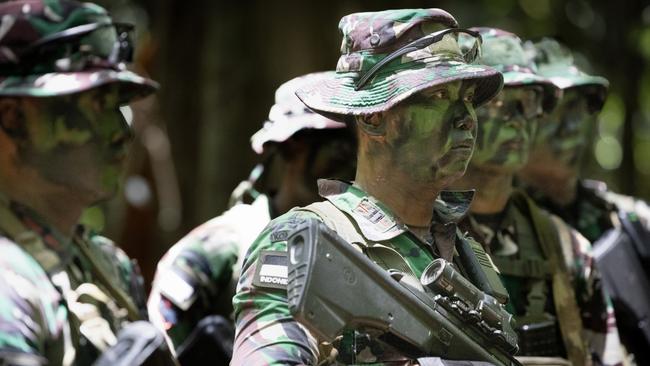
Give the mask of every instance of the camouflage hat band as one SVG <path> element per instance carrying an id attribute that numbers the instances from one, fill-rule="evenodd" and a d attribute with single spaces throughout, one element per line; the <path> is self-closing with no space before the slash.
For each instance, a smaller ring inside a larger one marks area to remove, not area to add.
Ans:
<path id="1" fill-rule="evenodd" d="M 133 29 L 133 25 L 124 23 L 113 23 L 108 20 L 92 23 L 69 28 L 57 33 L 51 34 L 19 50 L 5 49 L 4 57 L 0 62 L 0 75 L 6 76 L 44 74 L 51 72 L 70 72 L 99 67 L 119 70 L 125 68 L 124 64 L 132 61 L 133 47 L 130 34 Z"/>
<path id="2" fill-rule="evenodd" d="M 356 90 L 361 89 L 383 67 L 397 59 L 400 63 L 405 63 L 438 57 L 443 61 L 449 60 L 456 61 L 463 61 L 469 63 L 473 62 L 480 53 L 480 45 L 482 41 L 480 34 L 470 30 L 458 28 L 448 28 L 433 33 L 413 41 L 378 60 L 374 57 L 368 57 L 375 60 L 374 65 L 362 75 L 357 82 Z M 475 42 L 470 50 L 463 54 L 458 46 L 457 40 L 448 38 L 459 33 L 463 33 L 474 37 Z"/>

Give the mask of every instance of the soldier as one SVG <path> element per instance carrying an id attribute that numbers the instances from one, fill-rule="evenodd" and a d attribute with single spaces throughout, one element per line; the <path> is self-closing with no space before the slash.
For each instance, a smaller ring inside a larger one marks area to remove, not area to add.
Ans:
<path id="1" fill-rule="evenodd" d="M 594 243 L 594 249 L 606 289 L 613 298 L 620 335 L 628 350 L 634 353 L 640 365 L 650 363 L 647 353 L 650 342 L 650 323 L 643 320 L 650 318 L 650 278 L 646 271 L 650 258 L 647 241 L 650 233 L 650 209 L 644 201 L 611 192 L 604 183 L 579 178 L 581 162 L 597 113 L 602 109 L 609 82 L 602 77 L 587 75 L 575 66 L 570 50 L 553 39 L 544 39 L 532 46 L 540 75 L 547 77 L 563 91 L 563 96 L 553 113 L 542 120 L 531 153 L 531 159 L 518 176 L 528 188 L 531 195 L 540 206 L 557 215 Z M 630 242 L 616 247 L 612 246 L 621 235 L 629 238 Z M 606 235 L 614 231 L 620 235 Z M 645 259 L 638 254 L 645 253 Z"/>
<path id="2" fill-rule="evenodd" d="M 525 165 L 538 116 L 550 112 L 556 103 L 559 91 L 551 81 L 535 74 L 532 63 L 525 53 L 522 41 L 514 34 L 496 28 L 472 28 L 480 33 L 484 38 L 483 53 L 479 63 L 497 68 L 504 76 L 504 90 L 476 113 L 479 120 L 477 147 L 466 174 L 455 184 L 455 188 L 478 188 L 468 216 L 460 226 L 480 242 L 484 243 L 500 273 L 511 300 L 507 308 L 515 316 L 520 349 L 518 355 L 524 364 L 565 365 L 567 357 L 574 365 L 590 364 L 589 357 L 596 364 L 614 365 L 622 361 L 612 312 L 607 306 L 593 268 L 589 242 L 559 219 L 540 210 L 525 193 L 513 189 L 514 174 Z"/>
<path id="3" fill-rule="evenodd" d="M 289 312 L 282 257 L 286 266 L 287 234 L 295 227 L 310 218 L 319 220 L 389 270 L 401 268 L 404 275 L 419 277 L 434 258 L 442 258 L 456 262 L 454 245 L 467 240 L 457 231 L 455 222 L 470 205 L 466 195 L 443 192 L 443 188 L 463 174 L 473 151 L 476 128 L 475 107 L 483 104 L 497 94 L 502 85 L 502 76 L 492 68 L 468 64 L 479 51 L 480 39 L 469 53 L 462 54 L 457 42 L 458 33 L 465 33 L 450 14 L 440 9 L 407 9 L 352 14 L 342 18 L 339 27 L 344 37 L 336 74 L 326 80 L 302 88 L 297 94 L 307 106 L 317 112 L 348 123 L 355 128 L 358 139 L 356 179 L 354 183 L 332 180 L 319 180 L 319 190 L 326 201 L 295 209 L 271 222 L 251 246 L 243 262 L 242 273 L 233 302 L 237 328 L 232 365 L 267 364 L 323 364 L 331 362 L 358 364 L 386 362 L 392 364 L 411 364 L 412 360 L 397 348 L 397 344 L 387 344 L 362 332 L 346 332 L 333 348 L 296 321 Z M 259 273 L 272 270 L 277 281 L 269 281 Z M 380 259 L 381 253 L 389 253 L 395 268 Z M 504 302 L 505 291 L 502 287 L 496 291 Z M 495 273 L 490 266 L 488 276 Z"/>
<path id="4" fill-rule="evenodd" d="M 21 0 L 0 4 L 0 229 L 0 345 L 0 363 L 14 365 L 88 365 L 117 341 L 116 333 L 127 328 L 126 324 L 146 317 L 142 280 L 134 263 L 109 240 L 95 235 L 77 224 L 82 211 L 93 204 L 111 197 L 116 191 L 130 131 L 119 109 L 123 105 L 152 93 L 157 87 L 157 83 L 126 70 L 125 66 L 133 52 L 129 34 L 131 26 L 113 22 L 105 10 L 97 5 L 67 0 Z"/>
<path id="5" fill-rule="evenodd" d="M 225 364 L 230 358 L 234 333 L 231 323 L 231 301 L 238 278 L 238 269 L 249 246 L 271 219 L 286 212 L 293 207 L 305 205 L 321 200 L 317 193 L 316 178 L 324 177 L 352 178 L 354 173 L 354 137 L 343 124 L 311 112 L 295 95 L 296 90 L 307 83 L 317 82 L 331 76 L 332 72 L 320 72 L 292 79 L 278 88 L 275 98 L 276 102 L 270 111 L 268 121 L 251 139 L 252 149 L 264 157 L 265 163 L 254 170 L 249 180 L 242 182 L 233 194 L 234 206 L 221 215 L 198 227 L 172 247 L 159 263 L 148 305 L 152 321 L 166 333 L 181 362 L 188 365 L 200 359 L 204 364 L 211 356 Z M 220 324 L 224 333 L 214 340 L 203 331 L 208 324 Z M 255 200 L 249 204 L 243 203 L 247 195 Z"/>

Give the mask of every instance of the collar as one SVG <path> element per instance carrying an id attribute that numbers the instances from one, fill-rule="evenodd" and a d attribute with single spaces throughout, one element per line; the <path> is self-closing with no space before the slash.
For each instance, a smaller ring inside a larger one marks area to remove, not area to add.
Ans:
<path id="1" fill-rule="evenodd" d="M 319 194 L 354 220 L 361 233 L 369 241 L 387 241 L 409 230 L 407 226 L 385 205 L 375 198 L 369 195 L 359 187 L 348 182 L 338 180 L 318 179 Z M 455 224 L 467 214 L 475 191 L 442 191 L 434 204 L 433 224 Z"/>
<path id="2" fill-rule="evenodd" d="M 18 243 L 28 243 L 37 247 L 43 246 L 53 252 L 62 259 L 69 257 L 69 250 L 72 239 L 67 237 L 54 228 L 48 225 L 42 217 L 33 210 L 28 207 L 10 199 L 4 195 L 0 193 L 0 208 L 8 217 L 0 221 L 0 231 L 9 236 L 10 239 Z M 81 230 L 78 234 L 82 235 Z M 41 243 L 37 244 L 35 240 Z"/>

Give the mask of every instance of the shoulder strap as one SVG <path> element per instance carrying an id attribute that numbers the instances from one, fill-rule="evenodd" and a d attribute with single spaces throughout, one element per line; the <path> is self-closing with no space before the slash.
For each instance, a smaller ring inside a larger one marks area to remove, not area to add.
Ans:
<path id="1" fill-rule="evenodd" d="M 79 251 L 84 258 L 90 265 L 90 269 L 93 274 L 93 277 L 103 284 L 106 289 L 110 294 L 117 304 L 127 310 L 129 320 L 133 321 L 142 320 L 142 318 L 136 306 L 129 296 L 116 284 L 114 282 L 97 260 L 91 251 L 89 245 L 86 241 L 76 237 L 73 242 L 79 250 Z"/>
<path id="2" fill-rule="evenodd" d="M 311 212 L 319 216 L 328 227 L 333 230 L 349 243 L 359 246 L 368 257 L 386 270 L 393 269 L 412 277 L 419 281 L 413 270 L 405 259 L 394 249 L 378 243 L 369 242 L 360 234 L 353 221 L 348 215 L 340 210 L 329 201 L 323 201 L 314 203 L 297 210 Z"/>
<path id="3" fill-rule="evenodd" d="M 528 214 L 532 221 L 539 239 L 542 250 L 549 261 L 552 268 L 558 269 L 552 274 L 552 287 L 556 311 L 560 324 L 561 332 L 569 360 L 575 365 L 591 365 L 591 360 L 582 336 L 583 325 L 581 316 L 570 277 L 568 268 L 563 258 L 560 234 L 557 223 L 552 220 L 551 216 L 538 208 L 529 197 L 517 191 L 512 197 L 514 203 L 518 205 L 522 210 Z"/>

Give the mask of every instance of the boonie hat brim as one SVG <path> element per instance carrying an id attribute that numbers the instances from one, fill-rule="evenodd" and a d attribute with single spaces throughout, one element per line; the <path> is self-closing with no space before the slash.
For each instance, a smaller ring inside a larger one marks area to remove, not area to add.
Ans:
<path id="1" fill-rule="evenodd" d="M 332 119 L 344 121 L 350 116 L 367 115 L 388 110 L 409 97 L 422 91 L 436 86 L 460 80 L 475 80 L 477 84 L 474 99 L 474 106 L 480 106 L 495 96 L 501 89 L 503 85 L 503 77 L 501 73 L 490 67 L 453 61 L 446 62 L 429 62 L 419 63 L 417 68 L 406 68 L 378 74 L 370 83 L 360 90 L 356 91 L 354 82 L 358 77 L 358 72 L 345 72 L 337 73 L 331 78 L 308 85 L 298 90 L 296 94 L 309 108 Z"/>
<path id="2" fill-rule="evenodd" d="M 159 87 L 158 83 L 128 70 L 96 69 L 71 72 L 61 72 L 22 76 L 10 76 L 0 80 L 0 96 L 35 97 L 53 97 L 73 94 L 112 84 L 119 84 L 120 104 L 126 104 L 147 96 L 156 91 Z"/>

